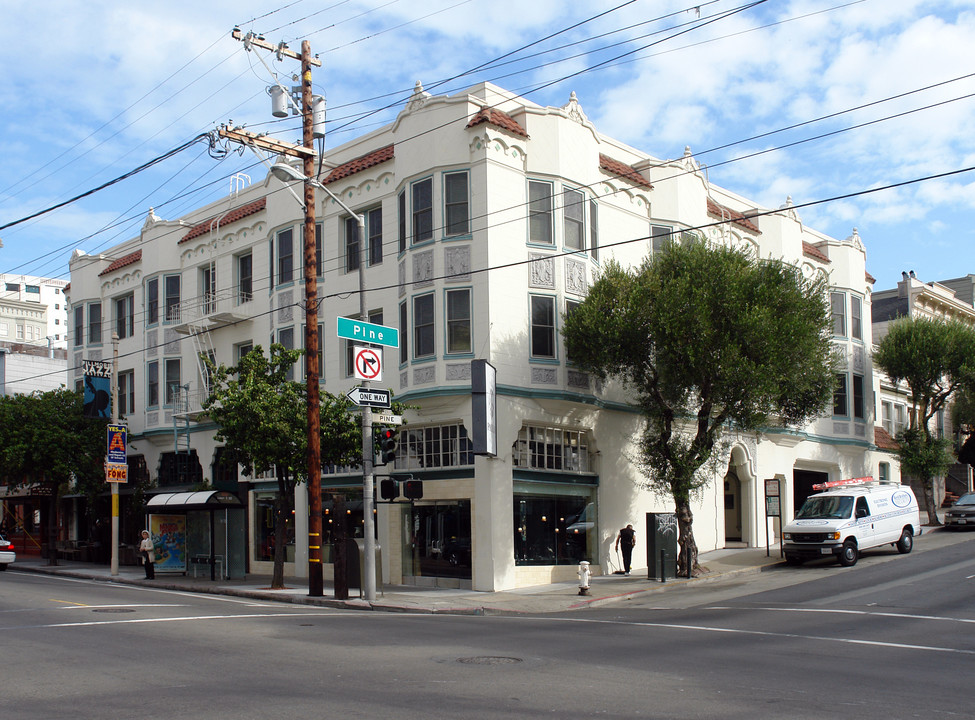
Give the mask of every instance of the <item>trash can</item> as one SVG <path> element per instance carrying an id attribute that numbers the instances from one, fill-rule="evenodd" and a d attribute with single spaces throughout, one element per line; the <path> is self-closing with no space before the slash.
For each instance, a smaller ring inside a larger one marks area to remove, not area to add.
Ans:
<path id="1" fill-rule="evenodd" d="M 672 513 L 646 513 L 647 541 L 647 557 L 648 579 L 659 579 L 676 578 L 678 546 L 678 528 L 676 514 Z"/>
<path id="2" fill-rule="evenodd" d="M 346 568 L 348 585 L 349 589 L 355 588 L 359 589 L 361 598 L 364 584 L 364 578 L 365 564 L 364 560 L 365 552 L 365 538 L 346 538 Z M 381 578 L 382 574 L 381 561 L 381 546 L 376 542 L 375 547 L 375 557 L 376 589 L 381 588 Z"/>

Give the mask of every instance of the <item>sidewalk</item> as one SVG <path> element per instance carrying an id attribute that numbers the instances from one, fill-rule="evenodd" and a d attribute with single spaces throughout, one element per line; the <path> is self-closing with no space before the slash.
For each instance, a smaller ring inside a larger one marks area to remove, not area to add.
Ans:
<path id="1" fill-rule="evenodd" d="M 120 566 L 118 576 L 112 577 L 108 566 L 59 559 L 57 567 L 48 565 L 46 559 L 20 557 L 8 567 L 8 572 L 31 572 L 158 588 L 177 591 L 233 596 L 261 601 L 275 601 L 337 608 L 394 612 L 469 614 L 506 614 L 558 612 L 585 608 L 620 600 L 628 596 L 661 591 L 689 583 L 702 583 L 734 575 L 757 572 L 771 568 L 782 562 L 776 545 L 767 558 L 765 548 L 722 549 L 699 554 L 699 564 L 710 571 L 693 579 L 671 579 L 664 583 L 648 579 L 646 569 L 633 571 L 630 576 L 612 575 L 598 576 L 591 579 L 590 596 L 580 596 L 578 583 L 556 583 L 507 591 L 491 592 L 396 585 L 377 586 L 377 598 L 373 604 L 359 598 L 359 589 L 351 588 L 349 600 L 335 600 L 330 581 L 325 582 L 324 597 L 308 597 L 307 579 L 286 578 L 286 589 L 270 590 L 270 575 L 250 575 L 244 580 L 211 580 L 175 574 L 158 574 L 155 580 L 145 580 L 142 568 L 137 566 Z"/>

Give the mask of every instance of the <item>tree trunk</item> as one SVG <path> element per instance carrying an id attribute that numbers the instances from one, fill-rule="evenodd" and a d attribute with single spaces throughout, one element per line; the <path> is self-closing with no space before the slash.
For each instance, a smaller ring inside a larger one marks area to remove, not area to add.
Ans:
<path id="1" fill-rule="evenodd" d="M 275 535 L 273 569 L 271 589 L 284 589 L 284 572 L 285 550 L 287 542 L 287 530 L 288 496 L 284 470 L 277 468 L 278 492 L 275 501 Z"/>
<path id="2" fill-rule="evenodd" d="M 48 505 L 48 520 L 46 525 L 47 529 L 48 565 L 54 566 L 58 565 L 57 548 L 58 524 L 58 495 L 56 487 L 52 487 Z"/>
<path id="3" fill-rule="evenodd" d="M 698 550 L 693 532 L 693 515 L 688 500 L 676 501 L 676 511 L 679 533 L 678 541 L 679 549 L 677 564 L 677 577 L 692 577 L 699 567 L 697 562 Z"/>
<path id="4" fill-rule="evenodd" d="M 923 498 L 928 517 L 928 525 L 936 526 L 940 526 L 941 523 L 937 515 L 937 509 L 934 494 L 933 478 L 928 477 L 921 480 L 923 491 Z"/>

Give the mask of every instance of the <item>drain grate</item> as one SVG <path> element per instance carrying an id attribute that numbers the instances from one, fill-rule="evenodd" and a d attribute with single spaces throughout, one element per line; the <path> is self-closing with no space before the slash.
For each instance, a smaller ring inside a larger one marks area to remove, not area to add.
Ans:
<path id="1" fill-rule="evenodd" d="M 97 608 L 92 611 L 98 613 L 131 613 L 136 611 L 129 608 Z"/>
<path id="2" fill-rule="evenodd" d="M 465 664 L 490 665 L 494 665 L 518 663 L 522 662 L 522 659 L 514 657 L 498 656 L 475 656 L 471 657 L 462 657 L 457 659 L 458 662 Z"/>

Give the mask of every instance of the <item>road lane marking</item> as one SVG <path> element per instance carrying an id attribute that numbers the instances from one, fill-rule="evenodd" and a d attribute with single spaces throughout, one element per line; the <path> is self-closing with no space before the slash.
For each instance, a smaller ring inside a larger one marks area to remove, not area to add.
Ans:
<path id="1" fill-rule="evenodd" d="M 93 609 L 124 608 L 145 608 L 168 607 L 186 607 L 186 604 L 164 603 L 123 604 L 110 604 L 84 605 L 79 603 L 75 603 L 71 605 L 73 606 L 58 608 L 64 610 Z"/>
<path id="2" fill-rule="evenodd" d="M 78 603 L 70 601 L 49 598 L 50 603 L 51 602 L 68 604 L 69 605 L 83 607 L 88 607 L 83 603 Z"/>
<path id="3" fill-rule="evenodd" d="M 918 650 L 932 652 L 975 656 L 975 650 L 919 645 L 900 643 L 809 635 L 740 629 L 701 625 L 693 625 L 672 623 L 632 622 L 613 620 L 603 620 L 576 618 L 540 618 L 536 616 L 523 618 L 511 617 L 507 619 L 525 620 L 616 625 L 682 630 L 755 636 L 796 640 L 807 640 L 897 649 Z"/>
<path id="4" fill-rule="evenodd" d="M 203 621 L 210 620 L 263 619 L 310 617 L 349 617 L 353 614 L 361 615 L 368 614 L 375 615 L 370 611 L 353 611 L 344 610 L 328 613 L 303 612 L 299 613 L 253 613 L 234 615 L 210 615 L 155 618 L 140 618 L 76 622 L 54 623 L 3 627 L 4 631 L 32 629 L 54 629 L 116 625 Z"/>
<path id="5" fill-rule="evenodd" d="M 805 613 L 817 613 L 859 615 L 917 620 L 928 620 L 961 623 L 966 624 L 975 624 L 975 619 L 959 618 L 940 616 L 887 612 L 869 611 L 845 609 L 817 608 L 802 608 L 727 606 L 713 606 L 705 609 L 712 610 L 746 610 Z"/>

